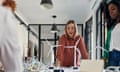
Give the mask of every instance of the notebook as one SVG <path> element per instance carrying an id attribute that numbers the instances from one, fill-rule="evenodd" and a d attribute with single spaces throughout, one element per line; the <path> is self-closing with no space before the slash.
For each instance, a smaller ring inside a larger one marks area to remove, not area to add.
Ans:
<path id="1" fill-rule="evenodd" d="M 82 60 L 80 66 L 80 72 L 103 72 L 104 68 L 104 64 L 103 60 Z"/>

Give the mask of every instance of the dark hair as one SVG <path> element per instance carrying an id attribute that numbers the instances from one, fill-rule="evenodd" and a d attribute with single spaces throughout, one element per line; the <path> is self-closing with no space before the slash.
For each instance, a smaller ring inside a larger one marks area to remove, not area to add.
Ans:
<path id="1" fill-rule="evenodd" d="M 108 29 L 112 27 L 114 25 L 115 21 L 116 20 L 111 19 L 110 15 L 109 14 L 108 6 L 111 4 L 113 4 L 117 6 L 119 12 L 120 14 L 120 1 L 118 0 L 113 0 L 109 2 L 106 7 L 106 11 L 105 15 L 107 23 L 107 27 Z"/>

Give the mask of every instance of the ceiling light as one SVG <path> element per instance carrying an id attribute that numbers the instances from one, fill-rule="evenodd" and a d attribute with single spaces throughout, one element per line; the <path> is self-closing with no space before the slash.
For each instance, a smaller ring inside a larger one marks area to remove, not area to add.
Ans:
<path id="1" fill-rule="evenodd" d="M 41 1 L 40 5 L 45 8 L 48 9 L 49 9 L 53 8 L 53 4 L 51 0 L 41 0 Z"/>
<path id="2" fill-rule="evenodd" d="M 55 22 L 56 15 L 53 15 L 52 18 L 54 19 L 54 23 L 52 25 L 51 32 L 54 33 L 58 32 L 60 30 L 58 30 L 56 25 Z"/>

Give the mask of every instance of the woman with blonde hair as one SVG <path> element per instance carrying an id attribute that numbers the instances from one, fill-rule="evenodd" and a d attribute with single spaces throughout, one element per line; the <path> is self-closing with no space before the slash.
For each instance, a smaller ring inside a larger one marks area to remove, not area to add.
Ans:
<path id="1" fill-rule="evenodd" d="M 83 59 L 88 59 L 88 56 L 84 42 L 82 38 L 82 36 L 78 35 L 77 26 L 74 21 L 75 20 L 69 20 L 65 26 L 65 34 L 64 34 L 60 37 L 59 42 L 59 43 L 57 44 L 62 45 L 58 47 L 57 50 L 56 57 L 56 61 L 57 65 L 68 67 L 70 66 L 74 66 L 74 48 L 65 48 L 65 46 L 75 46 L 75 45 L 78 40 L 78 43 L 76 47 L 78 48 L 80 52 Z M 76 65 L 79 66 L 78 51 L 76 54 Z"/>

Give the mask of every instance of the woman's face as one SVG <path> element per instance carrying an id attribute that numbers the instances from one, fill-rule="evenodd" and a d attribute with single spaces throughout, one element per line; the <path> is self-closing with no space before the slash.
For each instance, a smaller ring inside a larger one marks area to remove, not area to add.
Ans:
<path id="1" fill-rule="evenodd" d="M 117 19 L 119 15 L 118 7 L 114 4 L 110 4 L 108 7 L 110 17 L 113 19 Z"/>
<path id="2" fill-rule="evenodd" d="M 73 38 L 75 34 L 75 25 L 72 23 L 71 23 L 67 25 L 66 30 L 67 33 L 69 37 Z"/>

